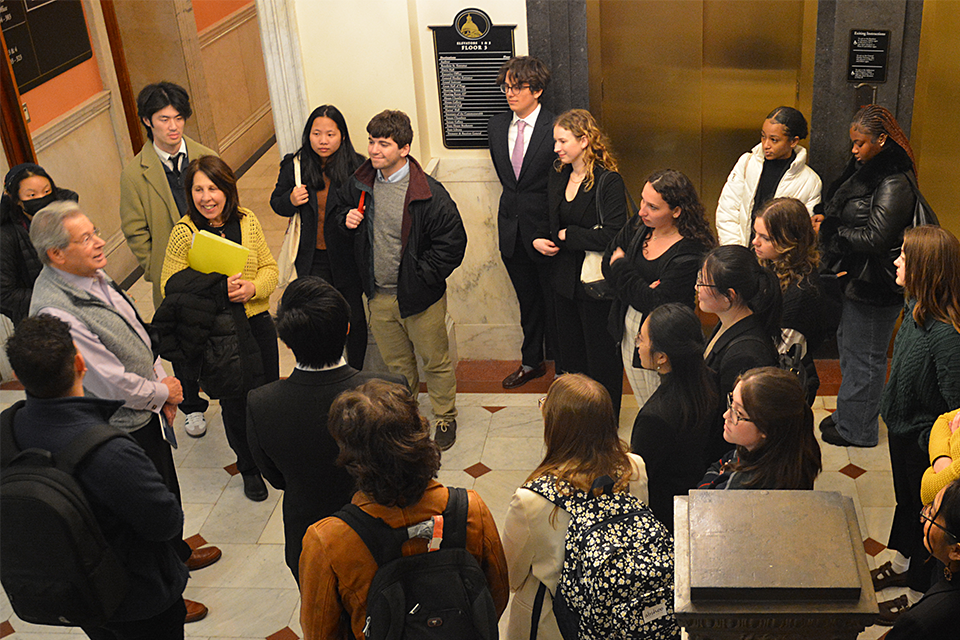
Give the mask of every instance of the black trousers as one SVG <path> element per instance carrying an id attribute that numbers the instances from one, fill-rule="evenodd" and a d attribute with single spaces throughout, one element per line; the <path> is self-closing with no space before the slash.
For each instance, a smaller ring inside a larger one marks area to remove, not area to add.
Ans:
<path id="1" fill-rule="evenodd" d="M 221 411 L 226 437 L 231 448 L 237 456 L 237 468 L 242 473 L 256 473 L 258 469 L 249 448 L 246 425 L 246 395 L 238 397 L 220 399 Z M 279 360 L 276 329 L 272 319 L 267 311 L 248 318 L 252 334 L 258 344 L 264 371 L 264 384 L 279 380 Z"/>
<path id="2" fill-rule="evenodd" d="M 570 373 L 583 373 L 600 383 L 607 389 L 613 403 L 615 415 L 619 416 L 622 397 L 623 368 L 619 345 L 607 331 L 607 321 L 612 305 L 612 301 L 600 301 L 589 298 L 578 288 L 577 298 L 572 300 L 560 295 L 555 296 L 556 319 L 560 352 L 564 371 Z"/>
<path id="3" fill-rule="evenodd" d="M 896 502 L 896 507 L 888 547 L 911 559 L 908 575 L 908 587 L 923 593 L 931 587 L 933 563 L 927 561 L 930 555 L 923 543 L 923 526 L 918 517 L 923 505 L 920 496 L 922 475 L 929 465 L 928 454 L 919 445 L 916 433 L 904 436 L 888 433 L 888 443 Z"/>
<path id="4" fill-rule="evenodd" d="M 170 607 L 158 614 L 145 620 L 108 622 L 101 627 L 81 627 L 85 634 L 93 640 L 183 640 L 186 611 L 184 600 L 181 596 Z"/>
<path id="5" fill-rule="evenodd" d="M 140 445 L 148 457 L 154 464 L 164 484 L 175 496 L 178 502 L 182 506 L 181 494 L 177 475 L 170 444 L 163 439 L 159 416 L 154 414 L 149 423 L 130 434 Z M 191 556 L 191 550 L 189 546 L 183 539 L 183 532 L 182 527 L 176 540 L 172 542 L 178 556 L 184 562 Z"/>
<path id="6" fill-rule="evenodd" d="M 518 234 L 512 257 L 500 254 L 516 293 L 520 309 L 523 338 L 521 349 L 522 364 L 531 367 L 537 367 L 546 359 L 557 359 L 557 328 L 554 304 L 554 296 L 548 264 L 536 262 L 528 255 Z M 562 370 L 558 363 L 557 369 Z"/>
<path id="7" fill-rule="evenodd" d="M 173 363 L 174 374 L 182 384 L 184 400 L 177 408 L 185 415 L 197 412 L 202 413 L 206 411 L 209 405 L 209 401 L 199 396 L 200 388 L 198 381 L 185 373 L 182 364 Z"/>
<path id="8" fill-rule="evenodd" d="M 317 276 L 332 284 L 345 298 L 350 308 L 350 330 L 346 340 L 347 360 L 349 365 L 358 370 L 362 370 L 365 359 L 365 355 L 368 344 L 368 327 L 362 297 L 362 289 L 359 285 L 353 286 L 337 286 L 333 277 L 327 252 L 327 250 L 314 250 L 310 275 Z"/>

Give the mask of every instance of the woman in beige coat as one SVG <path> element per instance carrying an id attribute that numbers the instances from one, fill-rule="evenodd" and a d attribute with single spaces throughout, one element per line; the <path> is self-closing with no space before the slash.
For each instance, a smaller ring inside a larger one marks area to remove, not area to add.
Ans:
<path id="1" fill-rule="evenodd" d="M 596 477 L 607 475 L 615 479 L 614 491 L 628 491 L 642 501 L 647 502 L 647 474 L 642 458 L 629 452 L 628 445 L 619 438 L 611 401 L 603 385 L 581 374 L 567 374 L 555 380 L 542 404 L 544 420 L 544 436 L 547 452 L 544 459 L 527 480 L 533 480 L 549 474 L 587 491 Z M 534 491 L 521 487 L 515 493 L 508 509 L 502 537 L 511 590 L 516 592 L 511 608 L 506 638 L 513 640 L 529 639 L 534 600 L 542 582 L 547 589 L 539 621 L 538 639 L 563 640 L 552 609 L 552 596 L 556 591 L 564 559 L 564 542 L 571 515 Z"/>

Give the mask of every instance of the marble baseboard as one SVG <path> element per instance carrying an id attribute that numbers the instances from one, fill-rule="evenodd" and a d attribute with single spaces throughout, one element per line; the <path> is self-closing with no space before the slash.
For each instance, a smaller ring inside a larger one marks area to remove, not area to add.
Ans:
<path id="1" fill-rule="evenodd" d="M 518 360 L 520 356 L 520 350 L 522 342 L 522 332 L 519 324 L 472 324 L 458 323 L 456 327 L 457 351 L 461 360 Z"/>

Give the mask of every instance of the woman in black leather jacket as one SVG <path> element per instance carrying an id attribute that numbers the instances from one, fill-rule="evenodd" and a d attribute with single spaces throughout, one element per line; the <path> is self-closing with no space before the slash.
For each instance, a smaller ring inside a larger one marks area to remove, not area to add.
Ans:
<path id="1" fill-rule="evenodd" d="M 916 204 L 915 185 L 915 163 L 909 142 L 891 113 L 880 105 L 868 105 L 856 113 L 850 128 L 853 158 L 842 175 L 828 190 L 823 202 L 825 219 L 819 230 L 824 267 L 838 276 L 842 293 L 842 312 L 837 337 L 843 379 L 839 390 L 836 411 L 820 423 L 824 441 L 839 446 L 874 447 L 878 442 L 878 420 L 880 399 L 886 377 L 887 349 L 903 303 L 902 289 L 896 284 L 895 261 L 902 245 L 904 230 L 911 225 Z"/>

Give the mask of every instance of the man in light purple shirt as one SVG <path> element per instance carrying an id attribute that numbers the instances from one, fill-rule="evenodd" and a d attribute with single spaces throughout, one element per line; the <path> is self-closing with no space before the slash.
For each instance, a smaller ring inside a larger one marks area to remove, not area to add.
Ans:
<path id="1" fill-rule="evenodd" d="M 170 445 L 176 443 L 170 424 L 183 397 L 181 384 L 175 377 L 167 376 L 158 357 L 153 353 L 151 339 L 134 306 L 103 270 L 106 265 L 105 244 L 97 229 L 74 202 L 61 201 L 51 204 L 36 215 L 31 225 L 31 239 L 44 266 L 36 282 L 30 306 L 30 315 L 49 314 L 66 322 L 88 369 L 83 382 L 86 394 L 102 398 L 124 401 L 124 405 L 110 419 L 111 424 L 127 432 L 138 442 L 155 465 L 168 488 L 180 500 L 180 489 Z M 177 552 L 191 570 L 207 566 L 220 559 L 221 551 L 212 546 L 191 550 L 180 534 Z M 203 604 L 187 601 L 187 623 L 202 618 L 208 612 Z"/>

